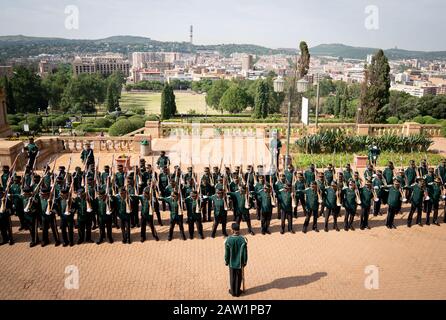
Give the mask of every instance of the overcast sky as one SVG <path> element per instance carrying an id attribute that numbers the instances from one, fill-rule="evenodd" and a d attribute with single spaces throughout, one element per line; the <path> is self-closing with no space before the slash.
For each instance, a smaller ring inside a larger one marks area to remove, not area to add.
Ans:
<path id="1" fill-rule="evenodd" d="M 116 35 L 133 35 L 144 36 L 163 41 L 188 41 L 190 24 L 194 25 L 194 44 L 244 43 L 256 44 L 274 48 L 283 47 L 296 47 L 299 41 L 306 40 L 311 47 L 323 43 L 340 43 L 357 46 L 378 47 L 386 49 L 395 47 L 416 50 L 446 50 L 446 25 L 445 20 L 446 0 L 423 0 L 417 1 L 395 0 L 218 0 L 57 0 L 1 0 L 0 21 L 0 35 L 15 35 L 44 36 L 83 39 L 96 39 Z M 79 9 L 79 29 L 65 29 L 65 7 L 69 5 L 76 5 Z M 379 10 L 379 25 L 377 30 L 365 28 L 366 18 L 376 12 L 365 14 L 366 6 L 375 5 Z"/>

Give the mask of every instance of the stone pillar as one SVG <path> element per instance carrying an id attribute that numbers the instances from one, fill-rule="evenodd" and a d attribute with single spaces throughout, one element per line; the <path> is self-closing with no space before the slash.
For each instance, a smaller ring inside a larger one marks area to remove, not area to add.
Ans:
<path id="1" fill-rule="evenodd" d="M 145 132 L 144 130 L 145 135 L 149 135 L 153 138 L 160 138 L 161 136 L 161 122 L 159 121 L 146 121 L 145 126 Z"/>
<path id="2" fill-rule="evenodd" d="M 417 135 L 422 133 L 422 125 L 418 123 L 412 122 L 405 122 L 403 126 L 403 134 L 404 136 Z"/>
<path id="3" fill-rule="evenodd" d="M 7 137 L 12 136 L 12 131 L 9 126 L 7 122 L 7 118 L 6 99 L 6 95 L 2 88 L 0 86 L 0 137 Z"/>
<path id="4" fill-rule="evenodd" d="M 357 135 L 360 136 L 365 136 L 369 135 L 369 125 L 367 124 L 357 124 L 356 131 Z"/>

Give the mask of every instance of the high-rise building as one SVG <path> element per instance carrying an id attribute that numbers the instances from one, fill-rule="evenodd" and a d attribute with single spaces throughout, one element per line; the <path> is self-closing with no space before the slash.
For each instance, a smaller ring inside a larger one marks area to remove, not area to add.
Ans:
<path id="1" fill-rule="evenodd" d="M 245 54 L 247 55 L 242 56 L 242 71 L 246 71 L 253 70 L 253 56 L 249 54 Z"/>

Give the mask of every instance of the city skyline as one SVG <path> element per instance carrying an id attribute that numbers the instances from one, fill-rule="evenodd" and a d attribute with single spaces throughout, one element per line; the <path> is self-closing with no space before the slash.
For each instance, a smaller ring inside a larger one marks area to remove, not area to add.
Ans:
<path id="1" fill-rule="evenodd" d="M 374 47 L 386 49 L 397 47 L 408 50 L 431 51 L 442 51 L 446 49 L 443 43 L 437 41 L 437 35 L 446 32 L 446 25 L 440 24 L 442 12 L 446 10 L 446 4 L 438 0 L 423 1 L 423 12 L 429 12 L 429 15 L 420 13 L 419 5 L 396 0 L 387 2 L 380 0 L 374 2 L 364 1 L 339 0 L 334 3 L 323 3 L 317 0 L 310 3 L 301 1 L 257 1 L 247 0 L 242 3 L 232 0 L 220 3 L 198 0 L 193 0 L 185 2 L 152 0 L 145 2 L 133 0 L 124 3 L 112 0 L 106 2 L 82 0 L 72 1 L 61 1 L 49 0 L 32 2 L 24 0 L 13 1 L 5 0 L 0 15 L 0 35 L 18 35 L 67 38 L 72 39 L 100 39 L 116 35 L 142 36 L 161 41 L 174 41 L 185 42 L 189 41 L 189 26 L 194 25 L 194 44 L 214 44 L 231 43 L 260 45 L 270 48 L 296 48 L 300 40 L 306 40 L 310 47 L 328 43 L 339 43 L 360 47 Z M 72 12 L 65 13 L 66 6 L 74 6 L 79 9 L 79 27 L 70 29 L 66 27 L 66 19 Z M 373 22 L 372 29 L 365 26 Z"/>

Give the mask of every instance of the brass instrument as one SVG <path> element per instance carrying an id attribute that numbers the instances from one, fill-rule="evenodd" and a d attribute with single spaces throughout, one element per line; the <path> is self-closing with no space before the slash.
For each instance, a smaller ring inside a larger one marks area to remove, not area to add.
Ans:
<path id="1" fill-rule="evenodd" d="M 404 188 L 399 188 L 400 194 L 401 194 L 401 198 L 403 203 L 407 203 L 408 200 L 407 199 L 405 195 L 405 193 L 403 189 Z"/>
<path id="2" fill-rule="evenodd" d="M 372 193 L 374 197 L 374 201 L 377 202 L 381 201 L 380 200 L 376 192 L 376 191 L 378 187 L 372 187 Z"/>
<path id="3" fill-rule="evenodd" d="M 424 201 L 429 201 L 430 199 L 430 197 L 428 193 L 427 187 L 425 187 L 424 190 Z"/>
<path id="4" fill-rule="evenodd" d="M 293 172 L 292 184 L 291 188 L 292 202 L 292 207 L 293 209 L 297 208 L 297 204 L 294 190 L 295 179 L 295 175 Z"/>
<path id="5" fill-rule="evenodd" d="M 362 204 L 358 188 L 355 187 L 355 189 L 356 201 L 357 205 L 361 205 Z"/>
<path id="6" fill-rule="evenodd" d="M 340 189 L 338 185 L 336 192 L 335 191 L 336 197 L 336 203 L 337 207 L 341 207 L 342 206 L 341 199 L 342 198 L 341 195 L 341 187 Z"/>

